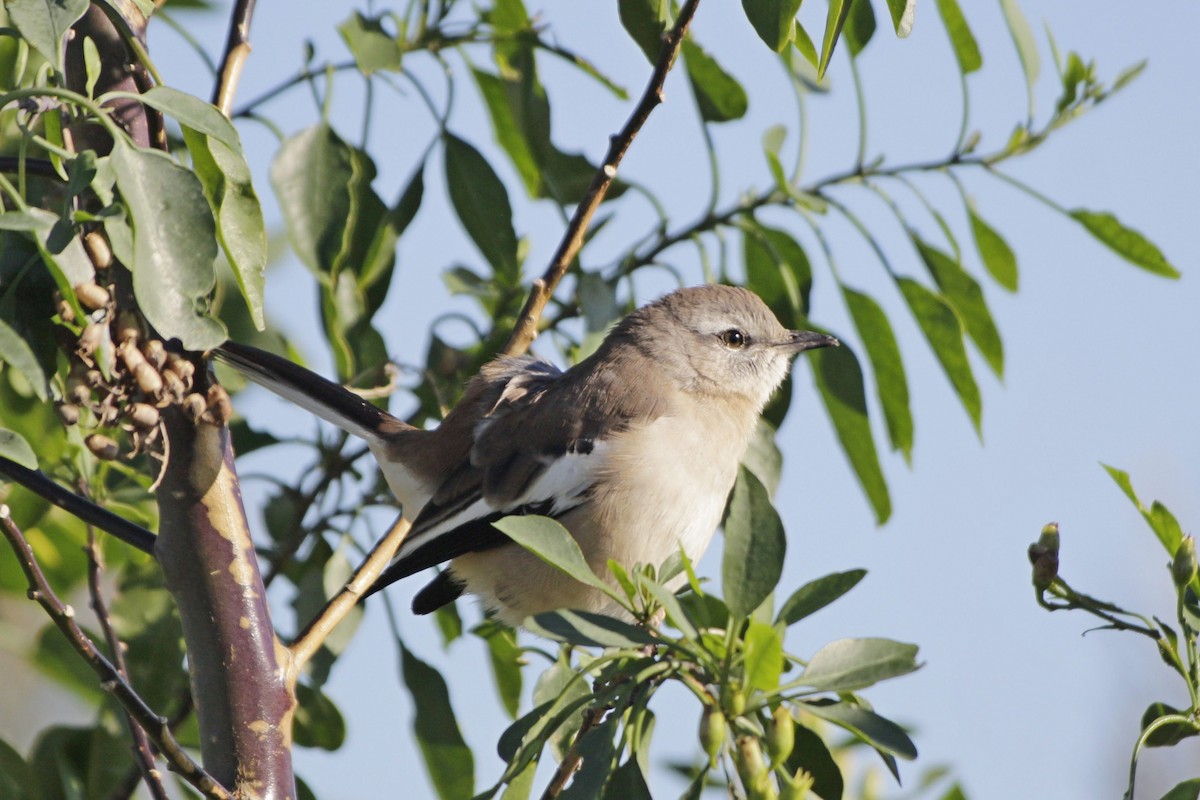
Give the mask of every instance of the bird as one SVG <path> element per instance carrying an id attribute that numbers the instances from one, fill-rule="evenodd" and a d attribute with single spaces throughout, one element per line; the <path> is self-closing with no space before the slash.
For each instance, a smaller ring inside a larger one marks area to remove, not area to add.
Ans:
<path id="1" fill-rule="evenodd" d="M 274 354 L 229 341 L 214 354 L 251 380 L 366 442 L 411 528 L 392 561 L 368 593 L 435 566 L 446 565 L 413 599 L 413 612 L 426 615 L 466 594 L 477 596 L 485 610 L 504 623 L 518 627 L 527 617 L 565 607 L 618 617 L 628 616 L 609 596 L 562 573 L 506 537 L 493 523 L 509 515 L 543 514 L 560 522 L 577 542 L 589 566 L 600 576 L 610 576 L 609 559 L 629 569 L 637 564 L 658 566 L 680 549 L 693 561 L 700 559 L 714 535 L 763 408 L 786 377 L 792 357 L 805 350 L 839 345 L 838 339 L 820 332 L 787 330 L 760 297 L 746 289 L 723 284 L 680 288 L 630 313 L 613 326 L 593 354 L 564 371 L 537 356 L 501 356 L 488 363 L 467 383 L 461 401 L 432 429 L 415 428 L 337 384 Z"/>

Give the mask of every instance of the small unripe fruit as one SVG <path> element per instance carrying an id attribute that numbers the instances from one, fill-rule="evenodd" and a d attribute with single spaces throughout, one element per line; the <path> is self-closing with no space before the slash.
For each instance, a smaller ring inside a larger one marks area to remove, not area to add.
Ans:
<path id="1" fill-rule="evenodd" d="M 140 390 L 148 396 L 157 397 L 163 388 L 163 378 L 152 365 L 142 360 L 133 370 L 134 378 Z"/>
<path id="2" fill-rule="evenodd" d="M 112 439 L 101 434 L 91 434 L 85 439 L 85 443 L 89 450 L 98 458 L 104 460 L 112 460 L 116 458 L 119 453 L 119 448 L 117 443 Z"/>
<path id="3" fill-rule="evenodd" d="M 1174 556 L 1171 567 L 1173 580 L 1176 586 L 1181 588 L 1191 583 L 1197 574 L 1197 559 L 1195 541 L 1194 537 L 1190 535 L 1185 535 L 1182 540 Z"/>
<path id="4" fill-rule="evenodd" d="M 162 341 L 156 339 L 152 339 L 145 342 L 142 346 L 142 351 L 147 360 L 158 370 L 162 370 L 167 362 L 167 355 Z"/>
<path id="5" fill-rule="evenodd" d="M 777 706 L 767 727 L 766 736 L 766 742 L 772 768 L 778 767 L 790 756 L 794 747 L 795 737 L 795 724 L 789 710 L 782 704 Z"/>
<path id="6" fill-rule="evenodd" d="M 112 299 L 107 289 L 93 282 L 83 282 L 74 287 L 75 294 L 80 303 L 87 309 L 93 311 L 105 308 Z"/>
<path id="7" fill-rule="evenodd" d="M 726 719 L 720 708 L 715 705 L 707 705 L 704 709 L 699 728 L 699 740 L 702 748 L 709 760 L 710 767 L 715 767 L 726 737 Z"/>
<path id="8" fill-rule="evenodd" d="M 207 402 L 204 396 L 194 392 L 185 397 L 181 403 L 185 415 L 194 423 L 198 423 L 207 410 Z"/>
<path id="9" fill-rule="evenodd" d="M 126 409 L 126 416 L 133 425 L 139 429 L 146 430 L 153 428 L 159 423 L 160 415 L 157 408 L 147 403 L 132 403 Z"/>
<path id="10" fill-rule="evenodd" d="M 79 406 L 72 403 L 61 402 L 56 405 L 56 413 L 61 423 L 65 426 L 72 426 L 78 423 L 80 412 Z"/>

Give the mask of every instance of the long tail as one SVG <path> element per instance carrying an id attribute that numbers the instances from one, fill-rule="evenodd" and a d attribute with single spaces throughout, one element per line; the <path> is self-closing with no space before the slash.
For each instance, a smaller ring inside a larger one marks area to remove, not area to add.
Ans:
<path id="1" fill-rule="evenodd" d="M 305 409 L 345 431 L 369 441 L 377 441 L 384 432 L 406 427 L 403 422 L 341 386 L 284 358 L 254 347 L 228 341 L 213 352 L 217 358 L 235 368 L 250 380 Z"/>

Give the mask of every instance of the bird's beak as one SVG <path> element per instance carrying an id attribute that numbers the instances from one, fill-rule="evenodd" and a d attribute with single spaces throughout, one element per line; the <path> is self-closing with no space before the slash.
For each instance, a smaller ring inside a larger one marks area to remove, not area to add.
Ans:
<path id="1" fill-rule="evenodd" d="M 809 331 L 789 331 L 788 336 L 775 343 L 779 348 L 791 353 L 797 353 L 808 350 L 827 347 L 840 346 L 839 340 L 834 337 L 825 334 Z"/>

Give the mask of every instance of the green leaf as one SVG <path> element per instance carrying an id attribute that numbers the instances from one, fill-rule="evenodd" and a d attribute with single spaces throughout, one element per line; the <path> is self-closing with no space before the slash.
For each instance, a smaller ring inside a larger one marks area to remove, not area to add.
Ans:
<path id="1" fill-rule="evenodd" d="M 493 675 L 501 702 L 511 719 L 516 719 L 519 708 L 522 685 L 521 667 L 523 662 L 522 652 L 517 643 L 516 632 L 510 628 L 490 621 L 486 621 L 475 628 L 473 632 L 485 641 L 488 648 Z"/>
<path id="2" fill-rule="evenodd" d="M 868 572 L 863 569 L 854 569 L 849 571 L 833 573 L 811 581 L 798 589 L 785 601 L 776 619 L 776 624 L 780 623 L 789 626 L 807 617 L 835 601 L 856 586 Z"/>
<path id="3" fill-rule="evenodd" d="M 133 258 L 131 267 L 134 292 L 143 314 L 165 339 L 178 338 L 186 350 L 205 350 L 220 345 L 227 337 L 225 327 L 206 312 L 209 296 L 216 284 L 215 260 L 217 253 L 216 228 L 211 210 L 198 177 L 162 152 L 135 148 L 123 140 L 116 141 L 111 158 L 121 196 L 130 213 L 133 229 Z"/>
<path id="4" fill-rule="evenodd" d="M 915 662 L 918 646 L 880 638 L 847 638 L 830 643 L 814 654 L 798 680 L 820 691 L 845 692 L 861 689 L 887 679 L 914 672 L 920 666 Z"/>
<path id="5" fill-rule="evenodd" d="M 745 683 L 746 688 L 769 692 L 778 688 L 783 665 L 783 643 L 779 630 L 773 626 L 756 620 L 751 620 L 744 636 L 743 651 Z"/>
<path id="6" fill-rule="evenodd" d="M 598 725 L 585 732 L 574 745 L 582 759 L 582 764 L 576 772 L 567 788 L 559 796 L 564 800 L 594 800 L 601 797 L 605 785 L 614 769 L 619 753 L 614 740 L 618 727 L 618 715 L 610 714 Z"/>
<path id="7" fill-rule="evenodd" d="M 445 155 L 445 172 L 451 201 L 459 218 L 471 239 L 495 271 L 496 276 L 503 285 L 516 286 L 520 280 L 517 240 L 512 221 L 512 212 L 507 193 L 499 178 L 483 156 L 470 144 L 448 132 L 443 136 Z"/>
<path id="8" fill-rule="evenodd" d="M 914 19 L 916 0 L 886 0 L 896 33 L 899 38 L 906 38 L 911 32 Z"/>
<path id="9" fill-rule="evenodd" d="M 1200 733 L 1193 725 L 1182 722 L 1171 722 L 1160 725 L 1145 741 L 1145 747 L 1165 747 L 1174 746 L 1185 739 L 1199 735 Z M 1186 709 L 1178 709 L 1163 702 L 1156 702 L 1149 705 L 1143 714 L 1141 720 L 1141 730 L 1145 730 L 1160 717 L 1173 716 L 1187 717 L 1188 713 Z"/>
<path id="10" fill-rule="evenodd" d="M 857 57 L 867 45 L 876 30 L 876 19 L 869 0 L 851 0 L 851 11 L 845 25 L 844 32 L 848 48 L 852 57 Z"/>
<path id="11" fill-rule="evenodd" d="M 39 632 L 31 660 L 38 673 L 55 681 L 65 688 L 73 692 L 88 703 L 97 703 L 103 696 L 99 679 L 55 625 L 47 625 Z M 89 632 L 89 637 L 94 641 L 99 640 Z"/>
<path id="12" fill-rule="evenodd" d="M 822 46 L 818 67 L 818 78 L 823 78 L 828 66 L 836 45 L 847 19 L 854 0 L 830 0 Z"/>
<path id="13" fill-rule="evenodd" d="M 488 109 L 496 139 L 508 156 L 530 195 L 539 196 L 542 190 L 543 177 L 534 153 L 532 120 L 519 118 L 520 108 L 510 100 L 514 85 L 519 92 L 521 82 L 505 80 L 501 77 L 479 69 L 473 69 L 472 74 Z M 547 116 L 542 122 L 549 121 Z"/>
<path id="14" fill-rule="evenodd" d="M 441 800 L 456 800 L 474 795 L 474 764 L 472 752 L 463 739 L 451 705 L 447 685 L 438 671 L 412 654 L 402 643 L 398 642 L 400 648 L 403 679 L 412 696 L 415 712 L 413 727 L 428 773 Z"/>
<path id="15" fill-rule="evenodd" d="M 642 585 L 658 602 L 662 607 L 665 613 L 667 621 L 678 630 L 685 638 L 696 639 L 699 635 L 697 631 L 684 611 L 676 596 L 660 583 L 642 578 Z"/>
<path id="16" fill-rule="evenodd" d="M 767 46 L 776 52 L 782 52 L 791 41 L 794 34 L 796 16 L 803 0 L 742 0 L 743 10 L 754 29 Z"/>
<path id="17" fill-rule="evenodd" d="M 619 0 L 618 7 L 620 20 L 626 31 L 642 51 L 651 64 L 656 64 L 662 48 L 662 38 L 667 29 L 669 22 L 670 3 L 666 0 Z"/>
<path id="18" fill-rule="evenodd" d="M 781 576 L 786 548 L 786 539 L 782 523 L 763 484 L 743 466 L 739 471 L 724 523 L 725 545 L 722 567 L 722 582 L 726 602 L 735 618 L 747 617 L 772 593 Z"/>
<path id="19" fill-rule="evenodd" d="M 30 385 L 39 400 L 46 401 L 48 397 L 49 387 L 48 379 L 37 357 L 25 339 L 6 322 L 0 319 L 0 363 L 8 364 L 22 374 Z"/>
<path id="20" fill-rule="evenodd" d="M 936 0 L 937 8 L 952 45 L 960 71 L 964 75 L 977 71 L 982 65 L 982 60 L 978 45 L 956 0 Z"/>
<path id="21" fill-rule="evenodd" d="M 1148 510 L 1135 493 L 1128 472 L 1103 464 L 1104 468 L 1142 515 L 1170 556 L 1174 557 L 1182 539 L 1182 529 L 1174 515 L 1158 501 L 1154 501 Z"/>
<path id="22" fill-rule="evenodd" d="M 760 418 L 753 437 L 742 461 L 743 465 L 758 478 L 767 490 L 770 497 L 774 498 L 781 478 L 782 454 L 775 441 L 776 428 L 766 419 Z"/>
<path id="23" fill-rule="evenodd" d="M 1160 800 L 1197 800 L 1200 796 L 1200 778 L 1192 778 L 1179 783 L 1160 798 Z"/>
<path id="24" fill-rule="evenodd" d="M 342 714 L 332 701 L 318 689 L 301 683 L 296 686 L 297 707 L 294 714 L 293 737 L 296 744 L 303 747 L 317 748 L 329 751 L 334 751 L 340 748 L 345 741 L 346 727 Z"/>
<path id="25" fill-rule="evenodd" d="M 762 298 L 785 326 L 791 328 L 800 326 L 808 312 L 812 281 L 811 265 L 803 247 L 785 230 L 765 226 L 750 218 L 743 225 L 743 255 L 746 271 L 747 286 Z"/>
<path id="26" fill-rule="evenodd" d="M 73 287 L 82 282 L 92 281 L 94 274 L 94 269 L 70 223 L 45 209 L 30 207 L 25 211 L 14 211 L 0 214 L 0 230 L 17 231 L 27 234 L 34 242 L 43 261 L 63 298 L 70 303 L 78 319 L 87 315 L 75 296 Z"/>
<path id="27" fill-rule="evenodd" d="M 577 543 L 565 527 L 551 518 L 535 515 L 512 515 L 497 521 L 492 525 L 517 543 L 557 569 L 585 584 L 601 590 L 614 598 L 618 597 L 615 591 L 595 574 L 588 565 Z"/>
<path id="28" fill-rule="evenodd" d="M 90 5 L 89 0 L 5 0 L 4 9 L 12 23 L 35 50 L 60 73 L 64 73 L 64 41 L 68 31 L 87 11 Z"/>
<path id="29" fill-rule="evenodd" d="M 842 293 L 855 326 L 863 343 L 874 375 L 878 397 L 883 411 L 892 448 L 901 452 L 907 461 L 911 461 L 914 432 L 906 374 L 898 344 L 889 321 L 883 310 L 871 297 L 842 285 Z"/>
<path id="30" fill-rule="evenodd" d="M 1106 212 L 1096 212 L 1084 209 L 1074 209 L 1069 212 L 1070 216 L 1083 225 L 1093 236 L 1127 261 L 1152 273 L 1171 278 L 1180 278 L 1180 272 L 1168 262 L 1161 250 L 1138 231 L 1124 226 L 1113 214 Z"/>
<path id="31" fill-rule="evenodd" d="M 962 324 L 954 309 L 940 296 L 913 280 L 901 277 L 896 279 L 908 305 L 954 388 L 969 416 L 977 433 L 981 433 L 982 400 L 969 363 L 963 341 Z"/>
<path id="32" fill-rule="evenodd" d="M 242 150 L 240 138 L 235 127 L 216 107 L 197 97 L 167 86 L 156 86 L 139 96 L 141 102 L 174 118 L 181 124 L 220 142 L 239 154 Z"/>
<path id="33" fill-rule="evenodd" d="M 796 19 L 794 37 L 794 44 L 796 49 L 811 67 L 813 71 L 809 76 L 814 84 L 817 82 L 815 71 L 819 62 L 819 56 L 816 50 L 815 44 L 804 27 Z"/>
<path id="34" fill-rule="evenodd" d="M 631 756 L 614 771 L 606 787 L 603 800 L 652 800 L 653 796 L 646 782 L 645 777 L 636 757 Z"/>
<path id="35" fill-rule="evenodd" d="M 1036 43 L 1029 25 L 1016 0 L 999 0 L 1008 27 L 1021 62 L 1026 81 L 1029 96 L 1030 112 L 1032 116 L 1034 90 L 1040 70 L 1040 61 Z"/>
<path id="36" fill-rule="evenodd" d="M 689 37 L 684 40 L 682 47 L 684 62 L 701 117 L 705 122 L 724 122 L 742 118 L 748 109 L 748 98 L 742 86 L 718 64 L 715 59 Z"/>
<path id="37" fill-rule="evenodd" d="M 33 777 L 29 766 L 15 749 L 1 738 L 0 741 L 0 796 L 12 800 L 26 800 L 31 796 L 27 793 L 33 788 Z"/>
<path id="38" fill-rule="evenodd" d="M 914 760 L 917 755 L 916 747 L 902 728 L 889 720 L 867 709 L 844 702 L 834 702 L 822 701 L 802 702 L 802 708 L 806 711 L 851 732 L 882 752 L 894 755 L 907 760 Z"/>
<path id="39" fill-rule="evenodd" d="M 852 350 L 844 342 L 841 347 L 827 348 L 810 353 L 814 378 L 822 400 L 833 424 L 839 441 L 874 512 L 877 524 L 882 524 L 890 517 L 891 509 L 889 493 L 881 467 L 868 416 L 861 367 Z"/>
<path id="40" fill-rule="evenodd" d="M 843 800 L 844 782 L 839 766 L 820 735 L 804 725 L 795 722 L 793 750 L 785 762 L 786 773 L 794 775 L 799 769 L 803 769 L 814 777 L 812 792 L 824 800 Z"/>
<path id="41" fill-rule="evenodd" d="M 383 15 L 369 18 L 356 10 L 353 14 L 337 26 L 337 30 L 353 56 L 358 69 L 366 76 L 381 70 L 397 72 L 401 69 L 403 47 L 396 37 L 387 32 L 382 25 Z"/>
<path id="42" fill-rule="evenodd" d="M 581 646 L 596 647 L 636 648 L 660 641 L 641 628 L 606 615 L 582 611 L 562 610 L 539 614 L 526 620 L 523 627 L 534 633 L 553 640 Z"/>
<path id="43" fill-rule="evenodd" d="M 1004 288 L 1012 292 L 1018 289 L 1018 269 L 1015 255 L 1001 235 L 978 215 L 971 202 L 967 208 L 974 240 L 981 259 L 989 274 Z"/>
<path id="44" fill-rule="evenodd" d="M 268 241 L 261 206 L 253 187 L 251 173 L 239 143 L 232 147 L 220 139 L 204 135 L 185 125 L 183 131 L 185 141 L 192 156 L 193 166 L 216 218 L 218 238 L 230 265 L 255 327 L 261 331 L 265 329 L 264 310 L 264 291 L 265 269 L 268 259 Z"/>
<path id="45" fill-rule="evenodd" d="M 914 234 L 912 240 L 942 293 L 958 313 L 967 334 L 973 340 L 990 367 L 998 377 L 1003 375 L 1004 360 L 1003 345 L 980 286 L 977 281 L 965 271 L 960 263 L 948 254 L 933 247 Z"/>

